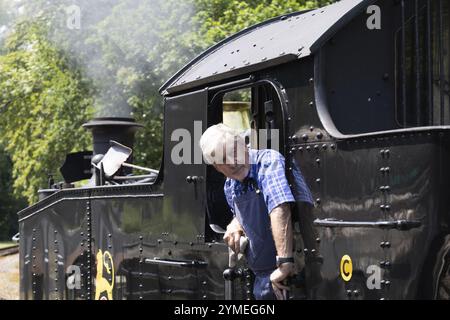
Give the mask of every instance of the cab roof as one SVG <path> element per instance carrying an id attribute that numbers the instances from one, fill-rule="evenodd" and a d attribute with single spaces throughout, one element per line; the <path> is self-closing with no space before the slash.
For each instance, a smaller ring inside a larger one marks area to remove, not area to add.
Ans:
<path id="1" fill-rule="evenodd" d="M 361 12 L 369 5 L 375 2 L 375 0 L 343 0 L 318 9 L 298 12 L 271 19 L 243 30 L 229 37 L 209 48 L 191 61 L 167 81 L 160 89 L 161 95 L 167 95 L 199 86 L 263 69 L 290 61 L 303 58 L 312 54 L 316 51 L 335 33 Z"/>

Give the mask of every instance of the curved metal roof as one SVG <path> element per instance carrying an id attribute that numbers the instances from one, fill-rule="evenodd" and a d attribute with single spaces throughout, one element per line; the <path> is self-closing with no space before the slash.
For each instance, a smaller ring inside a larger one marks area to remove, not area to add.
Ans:
<path id="1" fill-rule="evenodd" d="M 342 0 L 335 3 L 315 10 L 298 12 L 269 20 L 243 30 L 231 36 L 208 49 L 190 62 L 165 83 L 160 89 L 160 93 L 165 95 L 215 81 L 266 68 L 266 67 L 305 57 L 313 53 L 336 32 L 375 0 Z"/>

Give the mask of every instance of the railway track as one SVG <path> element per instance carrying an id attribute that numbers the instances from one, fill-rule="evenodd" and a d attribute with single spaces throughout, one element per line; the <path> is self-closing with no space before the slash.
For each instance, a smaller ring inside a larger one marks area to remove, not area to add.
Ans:
<path id="1" fill-rule="evenodd" d="M 19 251 L 19 245 L 14 245 L 12 246 L 0 249 L 0 257 L 6 256 L 18 253 Z"/>

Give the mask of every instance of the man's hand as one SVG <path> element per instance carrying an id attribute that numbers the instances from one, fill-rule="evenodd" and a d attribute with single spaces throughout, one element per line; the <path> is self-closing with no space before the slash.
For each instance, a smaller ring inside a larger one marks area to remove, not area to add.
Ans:
<path id="1" fill-rule="evenodd" d="M 294 264 L 292 263 L 282 263 L 270 276 L 270 282 L 271 280 L 273 290 L 278 300 L 284 300 L 285 298 L 284 293 L 283 295 L 283 290 L 287 290 L 291 289 L 287 286 L 283 284 L 283 281 L 294 274 Z"/>
<path id="2" fill-rule="evenodd" d="M 237 254 L 239 254 L 240 248 L 240 239 L 244 232 L 242 227 L 236 218 L 234 218 L 228 226 L 223 238 L 229 247 Z"/>

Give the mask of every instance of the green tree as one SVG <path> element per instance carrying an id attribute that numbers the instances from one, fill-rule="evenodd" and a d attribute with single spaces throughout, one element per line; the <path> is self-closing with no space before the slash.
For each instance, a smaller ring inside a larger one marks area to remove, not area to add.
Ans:
<path id="1" fill-rule="evenodd" d="M 81 74 L 73 69 L 73 65 L 46 39 L 47 32 L 45 21 L 24 22 L 17 25 L 14 32 L 6 41 L 7 54 L 0 56 L 0 143 L 4 145 L 13 162 L 14 189 L 17 194 L 24 195 L 30 203 L 37 199 L 37 189 L 46 185 L 47 175 L 55 172 L 62 162 L 66 153 L 82 149 L 89 145 L 90 140 L 87 132 L 81 128 L 81 124 L 89 119 L 91 112 L 90 108 L 92 101 L 88 83 L 83 80 Z"/>
<path id="2" fill-rule="evenodd" d="M 11 160 L 0 145 L 0 241 L 9 241 L 14 234 L 18 232 L 18 225 L 17 212 L 26 206 L 26 202 L 25 199 L 16 197 L 13 195 L 12 184 L 12 164 Z"/>

